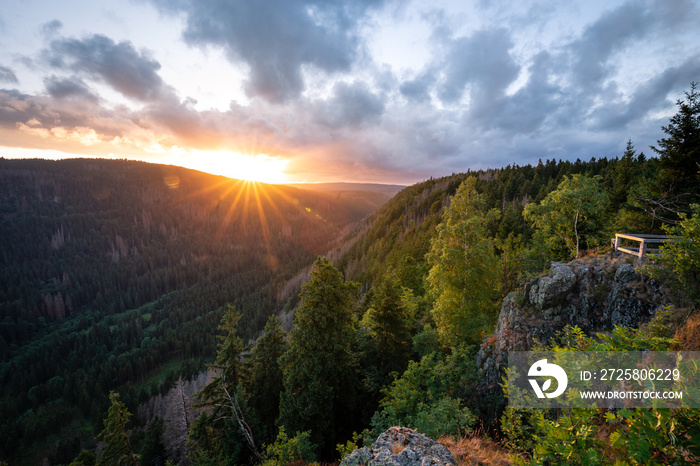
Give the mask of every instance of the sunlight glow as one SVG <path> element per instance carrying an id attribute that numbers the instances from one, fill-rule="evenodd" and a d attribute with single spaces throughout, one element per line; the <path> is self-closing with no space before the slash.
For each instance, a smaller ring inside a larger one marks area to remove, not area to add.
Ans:
<path id="1" fill-rule="evenodd" d="M 273 157 L 265 154 L 249 155 L 226 151 L 192 151 L 192 153 L 178 160 L 176 164 L 190 168 L 236 179 L 274 184 L 280 184 L 290 181 L 285 171 L 288 161 L 278 157 Z"/>

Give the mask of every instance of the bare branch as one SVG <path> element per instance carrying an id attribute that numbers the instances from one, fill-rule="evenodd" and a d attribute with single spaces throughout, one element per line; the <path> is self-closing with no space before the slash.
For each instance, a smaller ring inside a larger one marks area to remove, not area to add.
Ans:
<path id="1" fill-rule="evenodd" d="M 221 381 L 221 386 L 224 392 L 226 398 L 230 403 L 229 405 L 221 404 L 216 406 L 229 408 L 231 409 L 245 438 L 250 448 L 258 460 L 261 464 L 264 460 L 257 449 L 252 433 L 252 431 L 249 426 L 245 421 L 243 414 L 238 404 L 237 394 L 232 397 L 225 385 L 223 378 Z M 231 418 L 230 417 L 222 417 L 219 419 Z"/>

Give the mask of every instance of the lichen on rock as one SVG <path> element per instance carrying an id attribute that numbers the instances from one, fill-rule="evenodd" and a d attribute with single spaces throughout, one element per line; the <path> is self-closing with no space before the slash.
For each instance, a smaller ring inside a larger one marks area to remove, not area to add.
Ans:
<path id="1" fill-rule="evenodd" d="M 381 434 L 371 446 L 358 449 L 345 456 L 339 466 L 358 466 L 362 465 L 373 466 L 385 465 L 389 466 L 409 466 L 454 465 L 455 461 L 449 449 L 437 442 L 409 428 L 403 427 L 391 427 L 385 432 Z"/>
<path id="2" fill-rule="evenodd" d="M 610 330 L 617 326 L 636 327 L 650 320 L 657 310 L 670 302 L 670 296 L 663 291 L 660 283 L 641 274 L 630 264 L 621 259 L 608 256 L 571 261 L 566 264 L 553 262 L 547 275 L 530 281 L 521 290 L 513 292 L 504 298 L 494 334 L 485 339 L 477 356 L 477 367 L 480 372 L 480 384 L 483 392 L 500 393 L 502 370 L 507 364 L 507 351 L 527 351 L 540 344 L 545 344 L 567 325 L 577 326 L 588 334 Z"/>

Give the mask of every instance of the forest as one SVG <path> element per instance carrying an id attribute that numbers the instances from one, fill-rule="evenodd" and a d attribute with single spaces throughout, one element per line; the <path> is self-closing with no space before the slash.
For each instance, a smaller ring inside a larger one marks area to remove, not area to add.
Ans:
<path id="1" fill-rule="evenodd" d="M 331 196 L 290 187 L 261 187 L 178 168 L 124 161 L 73 160 L 60 162 L 0 160 L 1 263 L 0 328 L 0 462 L 32 465 L 46 458 L 49 464 L 191 464 L 195 465 L 332 463 L 393 425 L 409 426 L 433 438 L 461 439 L 476 435 L 490 440 L 515 464 L 697 464 L 700 453 L 700 411 L 688 409 L 587 410 L 523 412 L 504 407 L 508 389 L 480 394 L 475 360 L 480 344 L 493 330 L 503 298 L 526 280 L 543 274 L 552 262 L 608 253 L 615 232 L 660 233 L 675 237 L 643 272 L 667 286 L 674 304 L 640 329 L 615 328 L 609 335 L 587 335 L 575 327 L 546 346 L 558 350 L 699 349 L 700 261 L 700 96 L 693 82 L 648 157 L 629 140 L 623 154 L 584 161 L 544 160 L 535 165 L 515 165 L 430 179 L 402 190 L 372 215 L 348 229 L 363 216 Z M 168 457 L 167 421 L 155 415 L 144 422 L 133 421 L 139 406 L 207 370 L 209 379 L 185 404 L 191 407 L 183 458 Z M 308 279 L 297 293 L 280 294 L 286 283 L 313 263 Z M 283 321 L 294 311 L 291 328 Z"/>
<path id="2" fill-rule="evenodd" d="M 0 160 L 1 244 L 0 343 L 0 452 L 7 457 L 52 447 L 55 439 L 79 439 L 100 425 L 107 408 L 109 391 L 118 389 L 130 408 L 168 389 L 177 378 L 195 376 L 216 353 L 215 330 L 227 303 L 246 311 L 239 331 L 248 339 L 256 336 L 270 314 L 287 303 L 280 287 L 319 254 L 331 248 L 352 222 L 366 215 L 366 211 L 349 209 L 331 195 L 289 187 L 267 187 L 174 167 L 115 160 Z"/>

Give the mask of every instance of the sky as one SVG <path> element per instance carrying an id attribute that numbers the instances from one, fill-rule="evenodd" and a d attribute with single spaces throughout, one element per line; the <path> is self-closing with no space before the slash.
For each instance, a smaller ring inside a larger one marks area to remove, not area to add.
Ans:
<path id="1" fill-rule="evenodd" d="M 0 0 L 0 157 L 111 157 L 179 165 L 229 176 L 271 182 L 369 182 L 407 184 L 455 172 L 536 163 L 541 159 L 572 160 L 622 156 L 628 140 L 648 156 L 692 81 L 700 81 L 700 4 L 699 0 L 469 1 L 352 0 Z"/>

